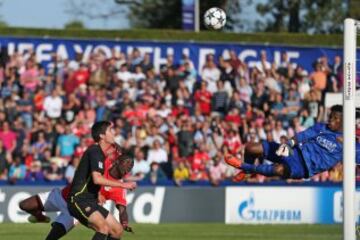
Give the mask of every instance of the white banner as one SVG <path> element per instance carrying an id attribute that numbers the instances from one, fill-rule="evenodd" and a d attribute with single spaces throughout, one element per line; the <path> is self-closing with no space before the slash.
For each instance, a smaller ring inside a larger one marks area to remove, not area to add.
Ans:
<path id="1" fill-rule="evenodd" d="M 226 190 L 225 223 L 232 223 L 258 224 L 269 223 L 294 224 L 305 223 L 315 223 L 318 217 L 317 215 L 316 202 L 314 201 L 316 194 L 316 188 L 306 187 L 243 187 L 227 187 Z"/>

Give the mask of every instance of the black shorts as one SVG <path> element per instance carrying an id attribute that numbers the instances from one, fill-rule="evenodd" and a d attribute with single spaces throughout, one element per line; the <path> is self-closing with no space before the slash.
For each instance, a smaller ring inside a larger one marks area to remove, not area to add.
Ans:
<path id="1" fill-rule="evenodd" d="M 105 208 L 98 204 L 96 200 L 70 196 L 68 202 L 68 209 L 70 213 L 70 215 L 77 219 L 80 223 L 88 227 L 89 227 L 88 223 L 89 225 L 88 219 L 93 212 L 97 211 L 106 219 L 109 213 Z"/>

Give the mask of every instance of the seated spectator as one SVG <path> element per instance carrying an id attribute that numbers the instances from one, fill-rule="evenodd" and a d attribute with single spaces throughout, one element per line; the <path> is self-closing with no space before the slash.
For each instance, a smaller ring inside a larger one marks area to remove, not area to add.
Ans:
<path id="1" fill-rule="evenodd" d="M 143 180 L 146 175 L 150 172 L 150 164 L 145 160 L 143 151 L 138 148 L 139 149 L 135 150 L 135 158 L 134 165 L 132 169 L 131 174 L 136 177 L 137 177 L 137 180 Z"/>
<path id="2" fill-rule="evenodd" d="M 214 186 L 218 186 L 221 182 L 225 180 L 226 168 L 225 164 L 223 162 L 222 164 L 222 159 L 219 155 L 213 159 L 213 163 L 208 169 L 209 173 L 209 177 L 210 183 Z"/>
<path id="3" fill-rule="evenodd" d="M 191 181 L 208 180 L 208 175 L 206 171 L 206 166 L 209 162 L 210 158 L 207 152 L 208 152 L 205 144 L 200 144 L 200 146 L 195 148 L 194 154 L 191 159 L 190 162 L 191 168 L 190 179 Z"/>
<path id="4" fill-rule="evenodd" d="M 16 134 L 12 129 L 11 131 L 10 124 L 6 121 L 4 122 L 3 123 L 2 128 L 0 131 L 0 141 L 2 141 L 3 145 L 5 148 L 7 152 L 11 153 L 15 150 L 16 146 Z"/>
<path id="5" fill-rule="evenodd" d="M 16 156 L 10 166 L 9 170 L 9 174 L 8 179 L 10 183 L 15 184 L 17 180 L 22 180 L 25 178 L 26 174 L 26 165 L 21 162 L 21 158 L 18 156 Z"/>
<path id="6" fill-rule="evenodd" d="M 160 164 L 162 163 L 166 163 L 168 160 L 167 152 L 166 151 L 161 145 L 160 141 L 156 139 L 157 140 L 154 140 L 152 147 L 148 152 L 147 162 L 150 164 L 154 162 L 156 162 Z"/>
<path id="7" fill-rule="evenodd" d="M 147 174 L 146 179 L 148 179 L 151 183 L 155 185 L 156 184 L 160 181 L 160 182 L 166 180 L 167 178 L 165 174 L 158 163 L 156 162 L 152 162 L 150 166 L 150 172 Z"/>
<path id="8" fill-rule="evenodd" d="M 61 180 L 63 179 L 63 175 L 62 170 L 59 166 L 57 162 L 58 161 L 52 160 L 50 166 L 45 171 L 44 176 L 45 174 L 45 179 L 49 181 L 54 181 Z"/>
<path id="9" fill-rule="evenodd" d="M 185 166 L 184 162 L 180 161 L 174 171 L 173 177 L 174 181 L 177 186 L 181 186 L 183 181 L 185 181 L 189 179 L 189 171 L 187 167 Z"/>
<path id="10" fill-rule="evenodd" d="M 39 161 L 33 161 L 31 164 L 30 169 L 27 170 L 25 178 L 26 181 L 40 181 L 44 180 L 44 175 L 42 169 L 41 162 Z"/>
<path id="11" fill-rule="evenodd" d="M 3 145 L 2 141 L 0 141 L 0 180 L 6 180 L 8 176 L 8 166 L 12 159 L 11 160 L 11 155 L 8 153 Z"/>
<path id="12" fill-rule="evenodd" d="M 80 157 L 75 155 L 74 155 L 70 163 L 66 168 L 65 173 L 65 178 L 67 182 L 67 183 L 71 183 L 73 179 L 76 169 L 79 164 L 80 160 Z"/>

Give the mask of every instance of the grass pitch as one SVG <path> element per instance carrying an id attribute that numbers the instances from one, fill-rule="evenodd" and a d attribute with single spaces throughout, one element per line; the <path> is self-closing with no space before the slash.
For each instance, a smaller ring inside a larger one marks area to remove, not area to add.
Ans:
<path id="1" fill-rule="evenodd" d="M 337 240 L 342 239 L 342 225 L 238 225 L 210 224 L 206 223 L 202 224 L 162 224 L 158 225 L 146 224 L 131 224 L 136 234 L 125 233 L 122 239 L 137 240 L 231 240 L 308 240 Z M 50 224 L 22 224 L 2 223 L 0 226 L 0 240 L 20 240 L 24 239 L 39 240 L 44 240 L 50 228 Z M 90 240 L 94 232 L 82 226 L 78 226 L 61 239 L 68 240 Z"/>

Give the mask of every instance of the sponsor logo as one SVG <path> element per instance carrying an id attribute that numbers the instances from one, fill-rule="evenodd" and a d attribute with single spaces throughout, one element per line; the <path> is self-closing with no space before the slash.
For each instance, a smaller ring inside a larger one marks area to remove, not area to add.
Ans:
<path id="1" fill-rule="evenodd" d="M 320 136 L 319 135 L 316 139 L 316 140 L 319 144 L 320 145 L 325 148 L 330 152 L 334 152 L 334 151 L 336 148 L 337 144 L 327 139 Z"/>
<path id="2" fill-rule="evenodd" d="M 243 201 L 239 204 L 238 211 L 240 218 L 246 221 L 266 222 L 270 221 L 279 222 L 283 221 L 292 222 L 296 222 L 301 221 L 301 210 L 297 209 L 283 209 L 261 208 L 257 208 L 253 194 L 250 194 L 249 198 Z"/>

